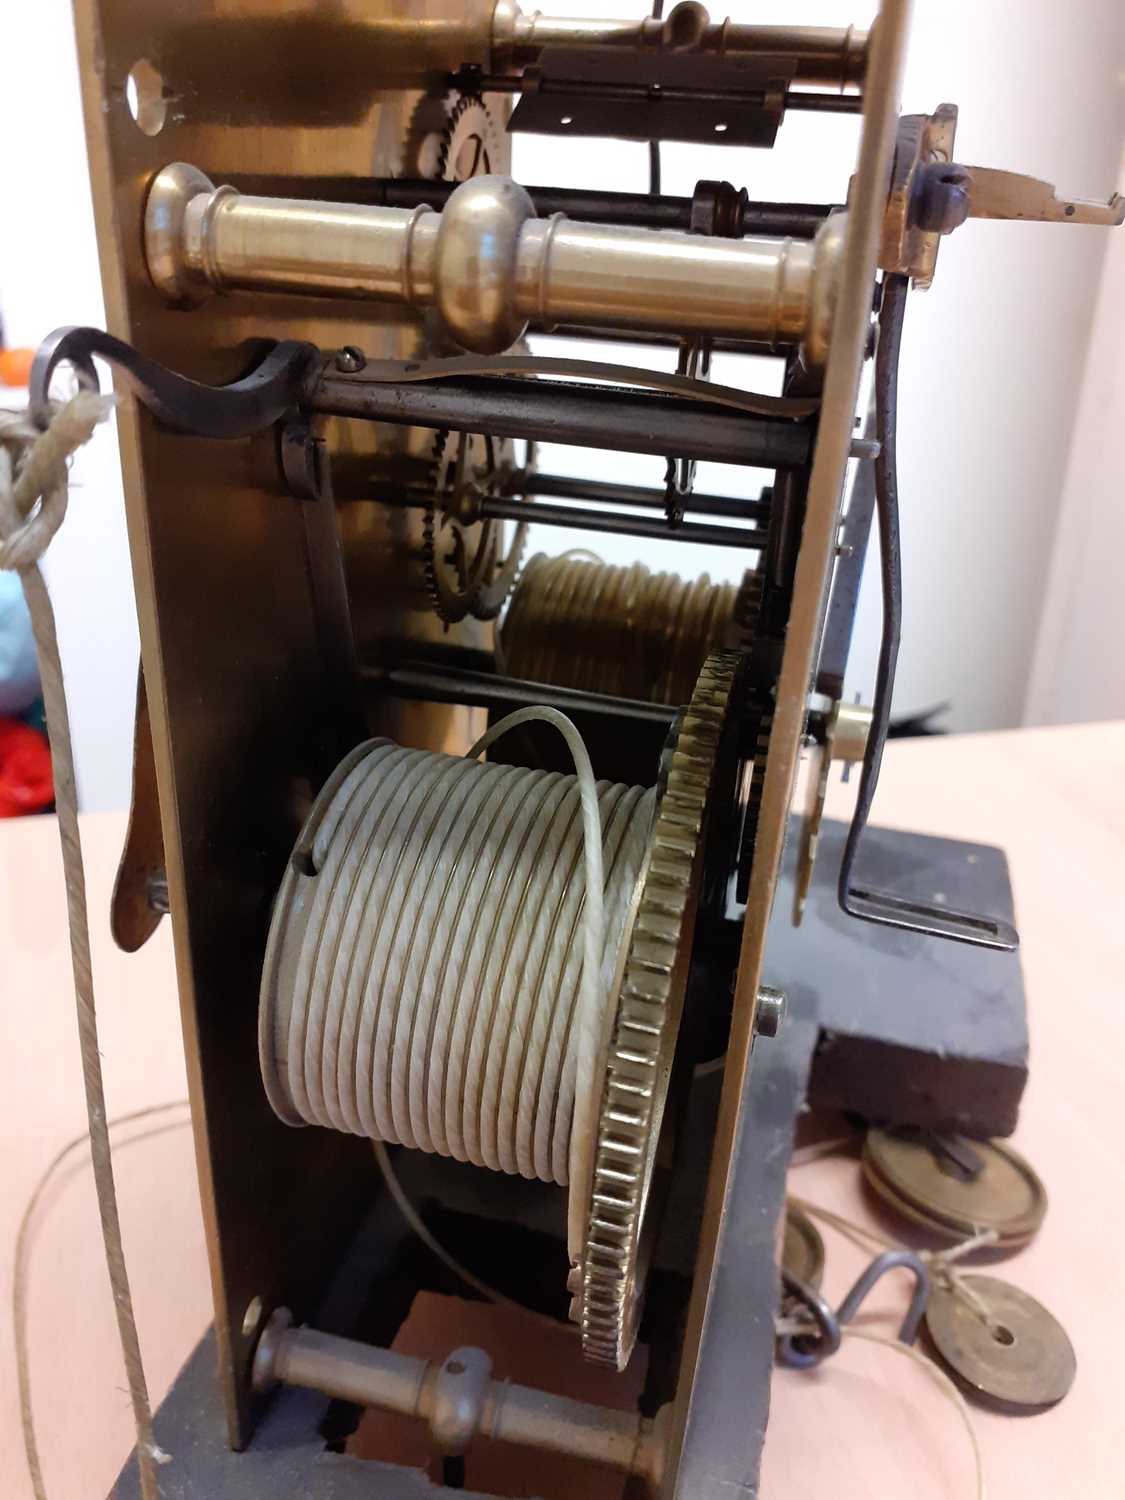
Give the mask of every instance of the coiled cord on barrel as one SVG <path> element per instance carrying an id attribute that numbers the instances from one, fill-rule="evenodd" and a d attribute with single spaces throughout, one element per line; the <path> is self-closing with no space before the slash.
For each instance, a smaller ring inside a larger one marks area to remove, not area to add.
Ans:
<path id="1" fill-rule="evenodd" d="M 605 900 L 599 952 L 581 928 L 586 921 L 582 780 L 594 790 L 587 760 L 579 777 L 439 755 L 374 741 L 357 753 L 320 815 L 311 844 L 312 877 L 288 871 L 275 914 L 263 977 L 260 1042 L 263 1077 L 272 1105 L 282 1119 L 330 1127 L 572 1187 L 571 1249 L 584 1233 L 587 1141 L 598 1106 L 594 1075 L 611 989 L 633 893 L 646 856 L 654 792 L 599 782 L 585 821 L 600 835 Z M 584 985 L 584 950 L 601 958 Z"/>
<path id="2" fill-rule="evenodd" d="M 740 589 L 736 584 L 713 583 L 707 573 L 691 581 L 670 573 L 652 573 L 642 564 L 615 567 L 584 554 L 548 557 L 540 553 L 530 559 L 513 595 L 500 633 L 504 670 L 515 677 L 675 706 L 689 701 L 702 663 L 713 650 L 737 644 L 736 604 Z"/>

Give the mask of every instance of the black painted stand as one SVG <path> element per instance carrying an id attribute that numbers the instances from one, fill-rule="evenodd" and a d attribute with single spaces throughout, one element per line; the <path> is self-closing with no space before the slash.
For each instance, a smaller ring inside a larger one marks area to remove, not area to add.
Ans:
<path id="1" fill-rule="evenodd" d="M 826 822 L 803 925 L 794 931 L 790 921 L 794 837 L 772 920 L 764 979 L 788 994 L 788 1015 L 778 1038 L 756 1042 L 732 1171 L 732 1187 L 712 1290 L 675 1494 L 693 1500 L 727 1500 L 736 1491 L 752 1500 L 767 1420 L 777 1282 L 774 1251 L 795 1119 L 807 1095 L 811 1108 L 850 1109 L 868 1118 L 992 1135 L 1011 1132 L 1027 1074 L 1027 1030 L 1018 957 L 907 934 L 847 919 L 835 905 L 835 879 L 845 828 Z M 435 1489 L 425 1474 L 328 1452 L 318 1431 L 330 1402 L 310 1392 L 280 1389 L 248 1452 L 231 1453 L 215 1373 L 214 1337 L 209 1333 L 187 1363 L 156 1417 L 157 1439 L 174 1460 L 160 1475 L 166 1500 L 419 1500 Z M 871 828 L 864 841 L 862 876 L 881 889 L 1013 919 L 1005 855 L 994 848 Z M 345 1333 L 408 1236 L 395 1210 L 385 1199 L 375 1206 L 315 1325 Z M 555 1200 L 456 1165 L 425 1157 L 424 1190 L 452 1207 L 492 1217 L 511 1212 L 548 1234 L 557 1224 Z M 705 1174 L 706 1157 L 679 1176 L 656 1261 L 670 1271 L 690 1270 L 691 1241 L 676 1230 L 693 1222 L 691 1200 Z M 697 1089 L 684 1147 L 689 1158 L 707 1146 L 705 1123 L 721 1079 L 716 1072 Z M 114 1493 L 125 1500 L 139 1495 L 136 1467 L 130 1460 Z M 408 1183 L 417 1170 L 404 1152 L 399 1163 Z"/>

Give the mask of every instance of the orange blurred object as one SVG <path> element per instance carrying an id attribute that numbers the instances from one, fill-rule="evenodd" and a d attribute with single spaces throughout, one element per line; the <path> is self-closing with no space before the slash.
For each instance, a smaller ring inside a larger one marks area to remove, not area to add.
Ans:
<path id="1" fill-rule="evenodd" d="M 29 384 L 31 369 L 35 351 L 29 348 L 0 349 L 0 384 L 15 387 L 25 387 Z"/>

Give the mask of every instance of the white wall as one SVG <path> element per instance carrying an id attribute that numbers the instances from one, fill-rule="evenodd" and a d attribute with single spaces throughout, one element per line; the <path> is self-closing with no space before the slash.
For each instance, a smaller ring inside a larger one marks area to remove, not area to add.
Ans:
<path id="1" fill-rule="evenodd" d="M 87 165 L 73 28 L 68 0 L 38 0 L 37 4 L 14 7 L 4 16 L 4 45 L 0 67 L 0 189 L 3 193 L 4 232 L 0 236 L 0 305 L 9 346 L 35 345 L 56 326 L 73 323 L 105 326 Z M 70 707 L 82 807 L 91 811 L 128 804 L 138 643 L 115 431 L 107 424 L 74 460 L 69 514 L 44 563 L 57 617 Z"/>
<path id="2" fill-rule="evenodd" d="M 1116 234 L 1109 245 L 1103 269 L 1067 470 L 1057 534 L 1026 705 L 1025 722 L 1036 724 L 1125 717 L 1125 590 L 1121 585 L 1122 562 L 1125 557 L 1125 501 L 1122 448 L 1125 415 L 1125 234 Z M 1119 188 L 1125 192 L 1125 156 L 1119 174 Z"/>
<path id="3" fill-rule="evenodd" d="M 908 309 L 901 398 L 900 461 L 904 516 L 905 626 L 900 709 L 952 698 L 951 728 L 1012 727 L 1020 722 L 1056 528 L 1066 464 L 1101 263 L 1114 230 L 1050 225 L 968 223 L 944 244 L 933 289 Z M 1125 45 L 1125 9 L 1118 0 L 1080 0 L 1064 7 L 1047 0 L 984 4 L 921 5 L 906 83 L 906 105 L 916 108 L 950 97 L 962 106 L 957 152 L 960 160 L 1028 172 L 1054 182 L 1065 193 L 1106 197 L 1115 183 L 1123 133 L 1122 56 Z"/>
<path id="4" fill-rule="evenodd" d="M 901 714 L 950 700 L 945 726 L 962 730 L 1016 726 L 1020 722 L 1046 580 L 1100 266 L 1111 233 L 1105 229 L 970 222 L 943 244 L 933 289 L 910 299 L 902 354 L 899 458 L 903 532 L 904 630 L 894 711 Z M 1125 9 L 1118 0 L 1082 0 L 1065 7 L 1048 0 L 917 0 L 902 106 L 905 112 L 928 111 L 947 99 L 959 105 L 958 160 L 1040 175 L 1075 195 L 1105 196 L 1115 180 L 1123 132 L 1122 55 L 1125 50 Z M 665 146 L 663 191 L 688 194 L 699 177 L 724 177 L 761 198 L 840 200 L 853 164 L 858 126 L 845 119 L 790 115 L 772 152 L 736 148 Z M 514 174 L 525 182 L 642 190 L 648 182 L 644 145 L 515 137 Z M 651 565 L 687 571 L 689 555 L 714 576 L 737 577 L 742 569 L 728 552 L 596 539 L 596 550 L 612 561 L 639 555 Z M 760 4 L 734 0 L 729 11 L 738 20 L 786 18 L 822 25 L 868 24 L 876 7 L 846 0 L 806 0 L 767 12 Z M 650 458 L 547 449 L 543 467 L 658 484 L 663 466 Z M 849 685 L 869 700 L 878 645 L 879 615 L 876 569 L 870 566 L 861 599 Z M 700 471 L 700 489 L 725 483 L 730 493 L 755 493 L 764 476 L 710 465 Z M 777 379 L 769 364 L 730 360 L 715 375 L 744 385 Z M 574 14 L 614 14 L 614 0 L 553 0 L 550 10 Z M 583 544 L 579 533 L 555 531 L 538 535 L 535 545 L 552 552 Z"/>
<path id="5" fill-rule="evenodd" d="M 951 726 L 977 728 L 1015 724 L 1024 698 L 1106 232 L 1048 226 L 969 224 L 943 246 L 935 288 L 909 307 L 903 369 L 901 455 L 905 540 L 906 626 L 897 703 L 901 711 L 952 698 Z M 1118 0 L 1079 0 L 1066 8 L 1045 0 L 919 0 L 903 107 L 923 111 L 948 98 L 962 106 L 958 154 L 963 160 L 1035 172 L 1073 193 L 1105 194 L 1115 173 L 1122 133 L 1120 80 L 1122 9 Z M 0 103 L 6 231 L 0 238 L 0 300 L 10 341 L 33 344 L 58 323 L 103 321 L 68 0 L 41 0 L 7 17 Z M 88 809 L 126 802 L 137 639 L 113 434 L 102 432 L 75 463 L 72 513 L 48 559 L 71 695 L 82 796 Z M 775 152 L 669 146 L 664 149 L 664 191 L 688 193 L 698 177 L 726 177 L 761 198 L 840 198 L 855 156 L 855 122 L 796 115 L 784 123 Z M 637 144 L 521 137 L 515 140 L 515 174 L 528 182 L 645 190 L 647 151 Z M 660 481 L 659 461 L 590 452 L 546 450 L 543 466 L 626 480 Z M 867 24 L 874 6 L 822 0 L 764 8 L 735 0 L 735 19 L 793 18 L 809 24 Z M 729 552 L 687 553 L 655 543 L 642 555 L 656 565 L 735 576 Z M 855 684 L 868 691 L 877 637 L 877 600 L 866 588 L 857 638 Z M 702 465 L 698 484 L 752 495 L 766 476 Z M 717 366 L 716 377 L 776 390 L 776 368 L 733 360 Z M 542 9 L 585 14 L 636 9 L 607 0 L 544 1 Z M 554 551 L 590 538 L 544 529 L 535 544 Z M 614 559 L 639 555 L 636 545 L 599 538 L 599 551 Z"/>

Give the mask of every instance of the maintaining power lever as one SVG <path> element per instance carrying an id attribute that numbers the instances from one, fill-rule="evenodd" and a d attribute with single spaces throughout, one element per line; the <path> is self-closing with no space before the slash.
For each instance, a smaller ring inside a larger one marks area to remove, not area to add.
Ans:
<path id="1" fill-rule="evenodd" d="M 1008 952 L 1018 947 L 1019 937 L 1013 925 L 999 918 L 968 913 L 867 888 L 853 882 L 853 868 L 876 789 L 888 727 L 901 630 L 902 595 L 896 465 L 896 423 L 898 358 L 909 278 L 903 274 L 889 274 L 884 283 L 875 374 L 878 454 L 875 460 L 876 504 L 879 526 L 883 607 L 883 627 L 871 720 L 853 817 L 838 875 L 838 902 L 843 911 L 856 919 Z"/>

